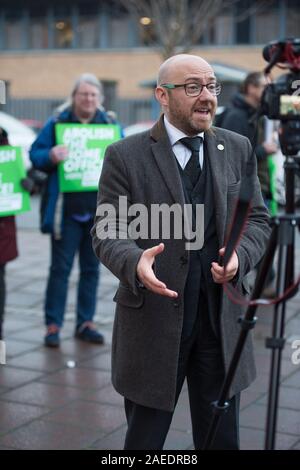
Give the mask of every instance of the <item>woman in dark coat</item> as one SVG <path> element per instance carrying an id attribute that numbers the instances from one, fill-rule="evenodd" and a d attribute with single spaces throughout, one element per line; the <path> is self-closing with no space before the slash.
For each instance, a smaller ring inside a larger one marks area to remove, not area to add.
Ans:
<path id="1" fill-rule="evenodd" d="M 4 217 L 0 217 L 0 340 L 2 339 L 4 315 L 5 301 L 5 267 L 6 263 L 16 258 L 18 254 L 17 250 L 16 235 L 16 231 L 15 220 L 14 216 L 6 216 Z M 4 129 L 0 128 L 0 145 L 8 145 L 7 133 Z"/>

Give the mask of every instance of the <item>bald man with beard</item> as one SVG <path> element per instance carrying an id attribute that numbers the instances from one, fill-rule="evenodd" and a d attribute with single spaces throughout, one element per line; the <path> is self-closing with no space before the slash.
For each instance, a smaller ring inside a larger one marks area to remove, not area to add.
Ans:
<path id="1" fill-rule="evenodd" d="M 251 147 L 248 139 L 232 132 L 212 127 L 220 88 L 211 65 L 198 56 L 182 54 L 169 58 L 160 67 L 155 93 L 162 109 L 161 117 L 151 130 L 122 140 L 107 149 L 99 185 L 97 214 L 92 232 L 95 254 L 121 280 L 115 296 L 116 308 L 112 346 L 112 381 L 115 388 L 124 398 L 128 426 L 124 449 L 158 450 L 163 448 L 177 401 L 185 379 L 187 379 L 195 449 L 202 449 L 212 414 L 211 402 L 217 399 L 236 344 L 240 329 L 238 320 L 244 308 L 231 302 L 223 292 L 222 284 L 226 282 L 233 284 L 242 296 L 249 292 L 244 277 L 262 257 L 269 233 L 268 214 L 263 202 L 255 168 L 252 175 L 255 191 L 247 226 L 225 270 L 217 261 L 224 252 L 224 242 L 230 226 L 247 160 L 251 157 Z M 192 226 L 204 233 L 204 244 L 194 249 L 188 244 L 185 233 L 179 240 L 171 226 L 169 238 L 160 233 L 155 237 L 130 237 L 120 213 L 118 201 L 120 196 L 127 197 L 128 207 L 138 203 L 147 208 L 150 214 L 154 204 L 177 205 L 182 208 L 188 203 L 193 211 Z M 230 410 L 221 418 L 213 449 L 239 449 L 238 419 L 240 392 L 248 386 L 256 376 L 251 341 L 249 337 L 228 397 Z M 113 205 L 116 215 L 117 236 L 102 236 L 107 204 Z M 197 205 L 204 205 L 204 223 L 201 228 L 197 223 Z"/>

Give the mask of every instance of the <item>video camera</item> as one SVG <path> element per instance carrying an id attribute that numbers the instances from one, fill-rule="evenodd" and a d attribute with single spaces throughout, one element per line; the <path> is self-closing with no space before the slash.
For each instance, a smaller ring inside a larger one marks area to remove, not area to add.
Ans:
<path id="1" fill-rule="evenodd" d="M 273 41 L 264 47 L 263 52 L 263 58 L 270 63 L 264 71 L 267 76 L 275 65 L 281 68 L 291 70 L 291 72 L 280 76 L 274 83 L 267 85 L 264 91 L 261 102 L 260 114 L 266 115 L 270 119 L 275 119 L 281 121 L 279 136 L 280 143 L 283 154 L 291 156 L 296 156 L 300 150 L 300 39 L 289 38 L 281 41 Z"/>

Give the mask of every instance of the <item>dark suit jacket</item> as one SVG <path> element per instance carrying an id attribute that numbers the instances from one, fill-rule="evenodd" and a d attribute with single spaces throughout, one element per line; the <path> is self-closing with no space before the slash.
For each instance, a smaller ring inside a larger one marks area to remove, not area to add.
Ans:
<path id="1" fill-rule="evenodd" d="M 101 262 L 119 278 L 120 284 L 114 299 L 117 305 L 113 332 L 112 353 L 112 382 L 117 391 L 134 402 L 147 406 L 170 411 L 174 409 L 178 358 L 184 311 L 183 296 L 189 265 L 189 253 L 186 249 L 185 239 L 174 239 L 171 232 L 171 239 L 126 239 L 127 223 L 118 218 L 119 196 L 126 196 L 129 204 L 141 203 L 150 209 L 151 204 L 184 205 L 184 196 L 178 168 L 162 119 L 151 130 L 122 140 L 110 146 L 107 150 L 99 185 L 97 214 L 92 232 L 94 249 Z M 219 246 L 222 247 L 232 218 L 247 160 L 251 154 L 251 147 L 248 139 L 229 131 L 215 128 L 205 133 L 207 153 L 212 168 L 215 214 Z M 254 170 L 255 193 L 247 226 L 237 249 L 239 260 L 239 273 L 236 287 L 244 294 L 243 278 L 258 262 L 262 255 L 269 234 L 268 213 L 263 203 L 258 179 Z M 156 259 L 154 268 L 157 276 L 171 289 L 179 293 L 178 299 L 170 299 L 139 288 L 136 281 L 136 267 L 142 251 L 164 241 L 165 249 Z M 237 321 L 242 312 L 241 306 L 234 304 L 223 293 L 220 320 L 220 327 L 225 368 L 227 369 L 240 331 Z M 231 396 L 247 387 L 255 377 L 255 370 L 251 340 L 249 335 L 232 387 Z M 101 225 L 107 217 L 105 204 L 113 204 L 117 213 L 119 238 L 111 237 L 100 239 Z"/>

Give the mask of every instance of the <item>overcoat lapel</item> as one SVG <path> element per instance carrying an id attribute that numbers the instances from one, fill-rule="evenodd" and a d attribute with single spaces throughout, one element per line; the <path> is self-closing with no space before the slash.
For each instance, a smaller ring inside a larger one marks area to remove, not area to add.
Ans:
<path id="1" fill-rule="evenodd" d="M 154 158 L 157 164 L 169 190 L 175 202 L 180 204 L 183 207 L 185 200 L 180 176 L 176 161 L 176 157 L 172 151 L 171 145 L 163 122 L 163 116 L 160 119 L 151 130 L 151 136 L 153 140 L 153 144 L 151 146 Z"/>
<path id="2" fill-rule="evenodd" d="M 206 141 L 207 155 L 204 157 L 209 159 L 211 170 L 213 185 L 214 203 L 215 207 L 216 225 L 218 239 L 222 245 L 224 242 L 225 229 L 227 208 L 227 188 L 228 184 L 227 177 L 227 152 L 226 145 L 223 139 L 218 139 L 213 130 L 205 132 L 205 139 Z"/>

